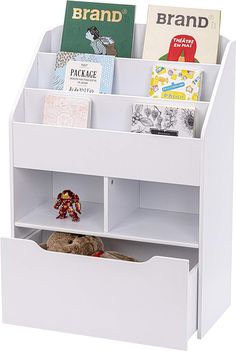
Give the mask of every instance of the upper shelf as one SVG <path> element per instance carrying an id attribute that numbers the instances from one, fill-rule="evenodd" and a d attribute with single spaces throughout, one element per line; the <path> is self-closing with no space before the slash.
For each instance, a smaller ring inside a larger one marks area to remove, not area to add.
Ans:
<path id="1" fill-rule="evenodd" d="M 151 68 L 154 61 L 140 59 L 142 50 L 145 25 L 136 25 L 133 55 L 135 59 L 116 58 L 113 95 L 95 95 L 91 96 L 93 103 L 92 127 L 85 130 L 73 128 L 64 128 L 56 126 L 47 126 L 42 124 L 42 109 L 44 96 L 49 93 L 52 83 L 52 78 L 57 51 L 60 45 L 61 27 L 46 33 L 34 62 L 12 118 L 13 164 L 16 167 L 59 171 L 122 178 L 199 186 L 201 182 L 202 156 L 206 138 L 206 131 L 214 125 L 222 125 L 219 131 L 224 130 L 225 118 L 225 104 L 221 102 L 221 97 L 225 98 L 224 93 L 218 94 L 219 87 L 225 90 L 225 86 L 231 84 L 234 58 L 232 42 L 228 43 L 227 39 L 221 37 L 218 62 L 223 64 L 207 64 L 168 62 L 161 61 L 160 63 L 182 67 L 187 65 L 204 71 L 202 102 L 191 102 L 191 107 L 196 107 L 197 127 L 197 138 L 177 138 L 129 133 L 131 103 L 140 102 L 149 102 L 147 98 Z M 83 149 L 83 157 L 80 157 L 80 162 L 76 162 L 68 156 L 67 148 L 62 148 L 58 154 L 58 144 L 55 140 L 61 140 L 73 150 Z M 185 108 L 190 102 L 182 101 Z M 168 105 L 173 102 L 165 100 Z M 217 133 L 217 142 L 220 137 Z"/>
<path id="2" fill-rule="evenodd" d="M 116 58 L 115 63 L 115 69 L 112 94 L 147 97 L 148 95 L 152 68 L 153 64 L 158 62 L 162 65 L 164 64 L 171 67 L 185 68 L 187 64 L 190 69 L 198 69 L 204 71 L 202 93 L 201 100 L 206 102 L 210 101 L 212 93 L 219 70 L 220 66 L 219 64 L 207 64 L 187 63 L 145 60 L 141 60 L 142 54 L 145 30 L 145 25 L 136 24 L 135 28 L 135 32 L 132 58 Z M 26 87 L 35 88 L 50 89 L 52 85 L 53 74 L 56 57 L 56 52 L 60 51 L 60 44 L 62 32 L 62 25 L 46 33 L 41 44 L 38 55 L 35 61 L 27 81 Z M 227 44 L 228 40 L 221 36 L 218 59 L 218 63 L 221 63 L 224 51 Z"/>
<path id="3" fill-rule="evenodd" d="M 47 32 L 44 37 L 40 46 L 39 51 L 49 53 L 57 53 L 60 49 L 61 41 L 63 26 L 59 26 Z M 134 38 L 133 47 L 132 57 L 140 59 L 142 56 L 146 26 L 145 24 L 135 24 Z M 222 36 L 220 36 L 219 47 L 217 62 L 219 64 L 221 63 L 224 53 L 226 47 L 229 40 Z M 199 66 L 198 64 L 195 65 Z"/>

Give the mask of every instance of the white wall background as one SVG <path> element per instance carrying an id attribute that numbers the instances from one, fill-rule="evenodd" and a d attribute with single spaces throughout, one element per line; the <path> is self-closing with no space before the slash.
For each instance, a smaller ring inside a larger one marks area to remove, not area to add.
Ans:
<path id="1" fill-rule="evenodd" d="M 47 0 L 35 1 L 31 0 L 9 1 L 5 0 L 0 2 L 0 101 L 1 105 L 0 150 L 0 177 L 1 183 L 0 194 L 0 237 L 10 235 L 9 175 L 8 118 L 13 106 L 25 75 L 34 54 L 35 50 L 45 31 L 63 23 L 66 0 Z M 4 351 L 17 350 L 31 351 L 46 350 L 70 350 L 79 349 L 85 351 L 92 349 L 99 351 L 117 350 L 130 351 L 149 351 L 152 347 L 86 337 L 38 330 L 34 329 L 4 325 L 0 323 L 0 349 Z M 232 306 L 203 340 L 198 341 L 194 335 L 189 344 L 189 351 L 210 351 L 234 350 L 236 346 L 235 330 L 236 320 L 236 246 L 235 235 L 236 213 L 234 219 L 233 268 Z M 151 4 L 222 9 L 222 20 L 221 33 L 231 39 L 236 39 L 236 6 L 234 1 L 226 0 L 200 0 L 196 1 L 190 0 L 150 0 Z M 148 1 L 131 0 L 115 0 L 113 1 L 103 1 L 108 3 L 118 2 L 137 5 L 136 14 L 136 22 L 145 23 L 147 11 Z"/>

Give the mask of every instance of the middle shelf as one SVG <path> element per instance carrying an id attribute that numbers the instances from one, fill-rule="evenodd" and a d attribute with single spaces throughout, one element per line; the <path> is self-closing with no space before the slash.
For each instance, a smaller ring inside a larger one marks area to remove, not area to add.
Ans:
<path id="1" fill-rule="evenodd" d="M 199 247 L 199 187 L 132 180 L 66 173 L 14 168 L 15 203 L 17 204 L 15 210 L 15 226 L 20 229 L 18 236 L 21 237 L 25 235 L 24 228 L 68 232 L 78 234 L 98 235 L 111 238 L 195 248 Z M 69 216 L 65 219 L 57 219 L 58 211 L 53 208 L 58 193 L 66 189 L 70 189 L 79 195 L 82 203 L 82 211 L 80 222 L 73 222 Z M 21 204 L 21 196 L 24 195 L 24 200 Z"/>
<path id="2" fill-rule="evenodd" d="M 56 199 L 52 199 L 36 208 L 15 222 L 15 225 L 21 227 L 36 229 L 59 231 L 63 231 L 72 233 L 77 234 L 79 233 L 84 234 L 100 234 L 104 232 L 104 213 L 103 204 L 88 202 L 82 202 L 82 211 L 81 220 L 79 223 L 73 222 L 69 216 L 64 220 L 56 219 L 57 211 L 53 207 L 53 205 L 56 201 Z"/>

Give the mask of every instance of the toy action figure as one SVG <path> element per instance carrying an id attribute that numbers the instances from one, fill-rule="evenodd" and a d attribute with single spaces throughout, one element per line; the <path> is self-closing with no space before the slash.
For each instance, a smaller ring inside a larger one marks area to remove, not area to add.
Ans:
<path id="1" fill-rule="evenodd" d="M 65 190 L 58 194 L 56 204 L 55 202 L 54 208 L 58 210 L 59 208 L 59 215 L 56 217 L 62 219 L 67 218 L 67 213 L 71 216 L 72 220 L 72 221 L 76 222 L 80 221 L 80 219 L 77 214 L 77 211 L 80 215 L 81 213 L 81 205 L 79 200 L 79 196 L 71 191 L 72 190 Z"/>

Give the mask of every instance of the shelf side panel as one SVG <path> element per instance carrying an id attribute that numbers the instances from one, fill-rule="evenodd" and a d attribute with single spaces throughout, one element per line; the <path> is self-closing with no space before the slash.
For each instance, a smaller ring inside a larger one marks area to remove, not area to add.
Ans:
<path id="1" fill-rule="evenodd" d="M 234 98 L 235 89 L 234 84 L 235 74 L 235 42 L 228 44 L 219 74 L 202 131 L 203 145 L 200 187 L 200 256 L 199 260 L 200 265 L 199 312 L 199 337 L 202 337 L 226 309 L 230 305 L 231 275 L 231 253 L 232 231 L 233 159 L 234 117 Z"/>
<path id="2" fill-rule="evenodd" d="M 47 172 L 31 170 L 20 169 L 14 168 L 14 175 L 13 179 L 14 185 L 14 220 L 18 220 L 20 218 L 24 216 L 30 211 L 36 208 L 46 201 L 48 201 L 51 195 L 51 172 Z"/>
<path id="3" fill-rule="evenodd" d="M 139 182 L 125 179 L 115 179 L 109 178 L 108 181 L 108 230 L 110 230 L 115 226 L 121 222 L 139 207 Z"/>

